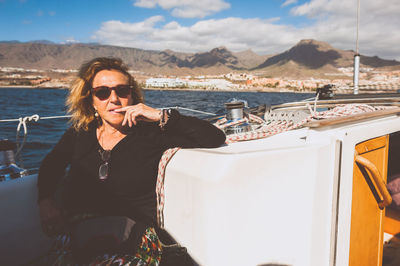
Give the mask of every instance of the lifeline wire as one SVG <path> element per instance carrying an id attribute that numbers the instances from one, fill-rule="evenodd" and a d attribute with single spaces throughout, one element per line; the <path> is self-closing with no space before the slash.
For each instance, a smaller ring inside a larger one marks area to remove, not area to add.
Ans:
<path id="1" fill-rule="evenodd" d="M 20 117 L 16 119 L 6 119 L 0 120 L 0 122 L 19 122 L 17 126 L 16 133 L 16 146 L 17 144 L 16 156 L 20 153 L 26 141 L 27 134 L 28 132 L 27 123 L 32 121 L 36 122 L 40 120 L 52 119 L 67 118 L 71 117 L 71 115 L 54 116 L 42 117 L 41 117 L 37 114 L 35 114 L 30 116 Z M 24 132 L 23 139 L 20 145 L 20 142 L 19 144 L 21 126 L 22 127 L 23 127 Z"/>
<path id="2" fill-rule="evenodd" d="M 213 116 L 217 115 L 215 113 L 211 113 L 198 110 L 187 108 L 176 106 L 174 107 L 166 107 L 161 109 L 167 109 L 171 108 L 176 109 L 184 110 L 193 112 L 198 113 L 209 115 L 213 115 Z"/>

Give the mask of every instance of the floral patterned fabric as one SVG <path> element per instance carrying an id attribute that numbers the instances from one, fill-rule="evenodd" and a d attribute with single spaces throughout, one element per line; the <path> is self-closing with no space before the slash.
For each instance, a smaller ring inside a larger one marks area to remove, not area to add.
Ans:
<path id="1" fill-rule="evenodd" d="M 143 266 L 147 265 L 158 266 L 161 260 L 162 250 L 161 243 L 153 227 L 148 227 L 142 237 L 142 241 L 135 255 L 105 254 L 94 258 L 88 265 L 92 266 L 96 265 L 107 266 L 115 266 L 130 265 Z M 73 259 L 71 249 L 71 239 L 69 234 L 62 234 L 57 236 L 53 246 L 43 260 L 39 264 L 43 265 L 64 266 L 69 266 L 78 265 Z"/>

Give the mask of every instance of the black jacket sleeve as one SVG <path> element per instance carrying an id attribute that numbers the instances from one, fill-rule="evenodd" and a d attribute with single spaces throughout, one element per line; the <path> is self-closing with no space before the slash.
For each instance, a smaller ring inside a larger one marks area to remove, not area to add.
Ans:
<path id="1" fill-rule="evenodd" d="M 72 156 L 73 149 L 75 136 L 75 130 L 70 127 L 64 134 L 56 145 L 50 153 L 46 155 L 40 166 L 37 185 L 38 185 L 38 202 L 42 199 L 54 197 L 57 185 L 60 179 L 64 176 L 66 168 L 70 164 Z"/>
<path id="2" fill-rule="evenodd" d="M 178 147 L 185 148 L 215 148 L 221 146 L 225 141 L 226 137 L 223 131 L 222 131 L 207 121 L 194 117 L 181 115 L 178 111 L 173 109 L 171 115 L 163 133 L 165 142 L 166 148 Z"/>

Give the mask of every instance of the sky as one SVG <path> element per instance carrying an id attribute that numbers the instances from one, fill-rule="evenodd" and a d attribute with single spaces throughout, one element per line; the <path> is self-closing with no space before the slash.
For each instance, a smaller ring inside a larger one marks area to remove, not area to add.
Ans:
<path id="1" fill-rule="evenodd" d="M 234 52 L 242 51 L 250 49 L 259 54 L 268 55 L 285 51 L 303 39 L 311 39 L 327 42 L 335 48 L 347 50 L 356 50 L 357 0 L 141 0 L 0 0 L 0 41 L 16 40 L 23 42 L 35 40 L 47 40 L 57 43 L 96 43 L 153 50 L 162 50 L 169 49 L 180 52 L 205 52 L 217 47 L 223 46 Z M 364 55 L 400 60 L 400 0 L 360 0 L 359 52 Z"/>

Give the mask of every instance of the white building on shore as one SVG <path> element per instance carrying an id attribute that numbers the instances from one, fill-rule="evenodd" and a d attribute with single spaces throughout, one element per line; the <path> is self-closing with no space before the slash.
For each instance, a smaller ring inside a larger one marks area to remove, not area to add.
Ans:
<path id="1" fill-rule="evenodd" d="M 183 80 L 176 78 L 177 79 L 165 78 L 150 78 L 146 80 L 146 87 L 161 88 L 168 88 L 183 87 L 187 87 L 187 82 Z"/>
<path id="2" fill-rule="evenodd" d="M 184 80 L 177 78 L 150 78 L 146 80 L 146 87 L 157 88 L 189 88 L 194 89 L 217 90 L 229 90 L 234 88 L 237 89 L 237 86 L 228 81 L 224 79 L 206 79 Z"/>
<path id="3" fill-rule="evenodd" d="M 188 81 L 188 87 L 191 88 L 203 88 L 209 90 L 230 90 L 234 88 L 234 86 L 237 90 L 237 86 L 236 86 L 229 81 L 228 81 L 224 79 L 207 79 L 203 80 L 192 80 Z"/>

